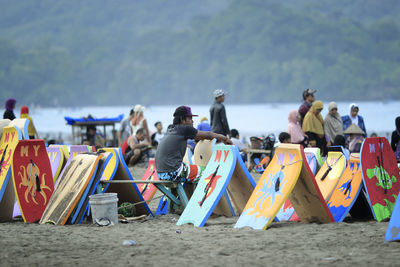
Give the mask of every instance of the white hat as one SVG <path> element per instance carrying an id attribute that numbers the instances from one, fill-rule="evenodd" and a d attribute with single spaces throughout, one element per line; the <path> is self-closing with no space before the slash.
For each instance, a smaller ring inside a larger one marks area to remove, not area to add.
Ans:
<path id="1" fill-rule="evenodd" d="M 225 95 L 225 92 L 221 89 L 216 89 L 213 94 L 214 94 L 214 96 L 215 98 Z"/>
<path id="2" fill-rule="evenodd" d="M 137 113 L 138 112 L 144 112 L 145 111 L 145 107 L 139 104 L 138 104 L 136 106 L 135 104 L 134 111 L 135 112 Z"/>

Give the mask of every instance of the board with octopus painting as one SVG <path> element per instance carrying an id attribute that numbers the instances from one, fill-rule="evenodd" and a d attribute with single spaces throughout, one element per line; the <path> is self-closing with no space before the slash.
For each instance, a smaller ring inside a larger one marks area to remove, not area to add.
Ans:
<path id="1" fill-rule="evenodd" d="M 47 154 L 45 145 L 43 140 L 21 140 L 16 147 L 13 155 L 12 174 L 14 187 L 22 217 L 25 222 L 37 222 L 41 217 L 46 207 L 53 192 L 54 188 L 52 172 L 49 159 Z"/>

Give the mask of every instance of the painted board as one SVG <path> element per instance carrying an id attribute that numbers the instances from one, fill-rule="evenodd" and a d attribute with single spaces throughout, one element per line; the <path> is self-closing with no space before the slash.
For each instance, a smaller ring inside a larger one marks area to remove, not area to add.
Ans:
<path id="1" fill-rule="evenodd" d="M 278 221 L 276 222 L 283 221 L 289 221 L 292 217 L 295 212 L 293 205 L 291 204 L 289 199 L 286 199 L 284 203 L 279 210 L 275 217 L 274 221 Z"/>
<path id="2" fill-rule="evenodd" d="M 3 128 L 7 126 L 8 126 L 11 121 L 12 120 L 6 119 L 0 119 L 0 139 L 1 139 L 3 132 Z"/>
<path id="3" fill-rule="evenodd" d="M 149 160 L 147 169 L 141 180 L 144 181 L 155 181 L 159 180 L 157 174 L 156 168 L 155 166 L 155 162 L 154 158 L 149 159 Z M 144 200 L 148 201 L 152 199 L 156 193 L 157 189 L 153 184 L 139 184 L 138 188 L 144 199 Z"/>
<path id="4" fill-rule="evenodd" d="M 51 144 L 53 145 L 49 145 L 49 147 L 60 147 L 62 150 L 64 154 L 65 159 L 68 159 L 69 157 L 69 150 L 67 145 Z"/>
<path id="5" fill-rule="evenodd" d="M 56 225 L 64 225 L 78 203 L 90 180 L 93 179 L 97 166 L 102 155 L 97 155 L 81 154 L 74 157 L 63 173 L 59 184 L 54 191 L 45 210 L 39 223 L 42 224 L 50 222 Z"/>
<path id="6" fill-rule="evenodd" d="M 105 166 L 102 171 L 100 180 L 103 181 L 112 180 L 118 168 L 119 161 L 118 154 L 118 150 L 111 148 L 101 148 L 100 151 L 104 151 L 110 153 L 111 155 L 105 163 Z M 103 184 L 102 192 L 105 192 L 109 185 L 110 184 L 105 184 L 104 186 Z"/>
<path id="7" fill-rule="evenodd" d="M 22 135 L 22 139 L 26 139 L 27 140 L 29 139 L 28 128 L 30 122 L 28 119 L 22 118 L 16 118 L 10 122 L 9 126 L 14 126 L 18 128 L 21 131 Z"/>
<path id="8" fill-rule="evenodd" d="M 89 205 L 89 196 L 95 194 L 96 190 L 99 185 L 102 175 L 107 163 L 110 159 L 112 157 L 112 153 L 108 152 L 101 153 L 103 156 L 99 161 L 94 177 L 88 184 L 78 204 L 70 218 L 71 225 L 76 223 L 80 224 L 83 220 L 86 215 L 88 215 Z"/>
<path id="9" fill-rule="evenodd" d="M 252 194 L 234 228 L 240 228 L 248 226 L 254 229 L 266 229 L 273 220 L 295 185 L 302 168 L 302 159 L 299 146 L 294 145 L 280 144 L 276 149 L 274 156 L 259 180 Z"/>
<path id="10" fill-rule="evenodd" d="M 310 223 L 313 222 L 320 223 L 324 223 L 335 222 L 332 216 L 314 177 L 305 159 L 306 158 L 302 146 L 298 145 L 303 159 L 302 168 L 297 182 L 293 190 L 289 196 L 289 199 L 295 210 L 295 212 L 290 220 L 299 220 Z"/>
<path id="11" fill-rule="evenodd" d="M 111 193 L 109 192 L 117 193 L 118 197 L 118 206 L 125 202 L 134 203 L 143 202 L 143 203 L 135 206 L 136 210 L 136 216 L 142 215 L 144 214 L 149 215 L 153 215 L 149 207 L 144 201 L 143 197 L 140 192 L 136 184 L 119 184 L 115 183 L 110 185 L 105 192 Z M 112 180 L 134 180 L 123 158 L 122 152 L 122 148 L 111 148 L 115 150 L 118 157 L 118 167 L 116 172 Z"/>
<path id="12" fill-rule="evenodd" d="M 214 147 L 216 143 L 216 139 L 211 140 L 202 140 L 197 143 L 195 148 L 193 157 L 194 161 L 194 164 L 199 166 L 203 169 L 206 167 L 213 153 Z M 219 202 L 213 211 L 214 215 L 220 215 L 229 217 L 235 215 L 233 211 L 231 202 L 228 194 L 224 193 Z M 191 195 L 188 195 L 189 200 Z"/>
<path id="13" fill-rule="evenodd" d="M 67 166 L 72 162 L 73 158 L 82 153 L 89 153 L 88 146 L 82 145 L 71 145 L 69 149 L 69 157 L 64 167 L 59 176 L 59 177 L 55 182 L 55 189 L 61 181 L 59 180 L 61 179 L 68 178 L 68 176 L 64 176 L 63 174 L 66 169 Z"/>
<path id="14" fill-rule="evenodd" d="M 315 154 L 310 152 L 305 152 L 306 159 L 311 171 L 312 171 L 313 175 L 315 175 L 317 171 L 318 165 L 318 163 Z"/>
<path id="15" fill-rule="evenodd" d="M 176 225 L 181 225 L 187 223 L 191 223 L 195 226 L 200 227 L 204 226 L 204 225 L 225 192 L 228 184 L 234 171 L 237 156 L 232 146 L 220 144 L 216 145 L 211 157 L 204 171 L 203 171 L 197 186 L 193 194 L 178 221 Z"/>
<path id="16" fill-rule="evenodd" d="M 368 200 L 373 212 L 374 218 L 378 221 L 382 221 L 383 219 L 390 218 L 392 212 L 400 189 L 400 180 L 399 169 L 392 149 L 386 138 L 380 137 L 374 138 L 366 138 L 363 143 L 361 149 L 361 165 L 363 180 L 367 193 Z"/>
<path id="17" fill-rule="evenodd" d="M 0 221 L 8 221 L 12 220 L 14 208 L 15 200 L 15 194 L 13 186 L 12 175 L 12 171 L 11 169 L 14 150 L 18 143 L 22 138 L 22 134 L 20 130 L 14 126 L 7 126 L 3 128 L 3 134 L 0 143 L 0 201 Z"/>
<path id="18" fill-rule="evenodd" d="M 399 241 L 400 239 L 400 200 L 398 199 L 397 199 L 394 207 L 393 210 L 388 226 L 385 236 L 385 240 L 386 242 L 393 241 Z"/>
<path id="19" fill-rule="evenodd" d="M 13 184 L 19 207 L 22 217 L 25 222 L 33 223 L 39 221 L 46 207 L 53 192 L 54 188 L 52 173 L 49 158 L 48 158 L 44 141 L 39 139 L 35 140 L 21 140 L 16 147 L 13 155 L 12 170 Z"/>
<path id="20" fill-rule="evenodd" d="M 306 147 L 308 148 L 304 148 L 304 153 L 313 153 L 315 155 L 318 165 L 317 169 L 318 169 L 323 165 L 324 161 L 322 159 L 320 151 L 320 148 L 314 147 Z"/>
<path id="21" fill-rule="evenodd" d="M 46 149 L 50 162 L 52 172 L 53 182 L 54 183 L 58 178 L 66 162 L 66 157 L 65 159 L 64 153 L 61 147 L 47 147 Z"/>
<path id="22" fill-rule="evenodd" d="M 346 167 L 346 158 L 342 152 L 334 151 L 329 151 L 326 160 L 320 169 L 315 177 L 320 190 L 326 202 L 330 198 L 338 182 Z"/>
<path id="23" fill-rule="evenodd" d="M 342 222 L 354 204 L 358 196 L 362 187 L 362 177 L 359 154 L 351 154 L 346 168 L 331 196 L 327 203 L 331 213 L 334 218 L 335 222 Z"/>

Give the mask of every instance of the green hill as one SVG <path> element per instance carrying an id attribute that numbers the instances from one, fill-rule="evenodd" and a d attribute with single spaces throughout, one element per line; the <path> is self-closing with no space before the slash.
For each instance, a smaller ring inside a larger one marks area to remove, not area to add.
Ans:
<path id="1" fill-rule="evenodd" d="M 138 103 L 149 104 L 210 103 L 212 91 L 216 88 L 223 88 L 229 92 L 229 102 L 243 103 L 283 101 L 298 101 L 302 90 L 309 87 L 317 89 L 319 98 L 334 100 L 375 100 L 400 99 L 400 26 L 399 22 L 400 4 L 393 0 L 383 1 L 366 0 L 344 1 L 289 0 L 285 1 L 177 1 L 130 1 L 126 0 L 110 1 L 101 0 L 93 1 L 1 1 L 0 32 L 0 88 L 4 97 L 15 97 L 21 102 L 45 105 L 113 105 Z"/>

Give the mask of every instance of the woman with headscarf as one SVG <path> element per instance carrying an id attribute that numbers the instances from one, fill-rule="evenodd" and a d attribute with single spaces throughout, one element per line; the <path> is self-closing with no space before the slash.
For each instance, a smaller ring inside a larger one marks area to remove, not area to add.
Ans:
<path id="1" fill-rule="evenodd" d="M 352 124 L 354 124 L 360 127 L 363 131 L 366 137 L 367 135 L 367 133 L 365 127 L 364 121 L 362 116 L 358 115 L 359 109 L 358 105 L 356 103 L 352 103 L 349 107 L 349 115 L 344 116 L 342 117 L 343 125 L 343 130 L 345 130 Z"/>
<path id="2" fill-rule="evenodd" d="M 15 107 L 16 101 L 15 99 L 11 98 L 6 101 L 5 106 L 6 109 L 3 115 L 3 119 L 8 119 L 12 120 L 16 118 L 16 117 L 13 111 Z"/>
<path id="3" fill-rule="evenodd" d="M 400 116 L 396 118 L 395 121 L 396 130 L 392 132 L 391 141 L 391 146 L 395 154 L 397 161 L 399 161 L 400 159 Z"/>
<path id="4" fill-rule="evenodd" d="M 307 138 L 306 136 L 303 132 L 301 127 L 300 124 L 301 117 L 298 111 L 299 110 L 292 110 L 289 112 L 288 119 L 288 124 L 286 132 L 290 135 L 291 139 L 291 143 L 296 144 L 301 144 L 305 147 L 307 142 Z"/>
<path id="5" fill-rule="evenodd" d="M 338 111 L 337 104 L 334 102 L 330 102 L 328 106 L 328 111 L 329 111 L 325 118 L 324 123 L 324 127 L 325 135 L 329 137 L 330 141 L 332 142 L 334 141 L 336 136 L 339 135 L 343 135 L 343 123 L 340 114 L 336 111 Z"/>
<path id="6" fill-rule="evenodd" d="M 324 122 L 321 114 L 320 113 L 323 108 L 323 102 L 319 100 L 314 102 L 304 118 L 303 123 L 302 129 L 304 133 L 308 136 L 310 144 L 320 148 L 323 155 L 326 155 L 326 145 L 327 145 L 325 137 L 324 128 Z"/>

